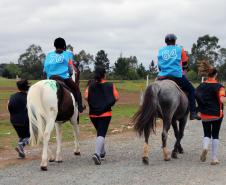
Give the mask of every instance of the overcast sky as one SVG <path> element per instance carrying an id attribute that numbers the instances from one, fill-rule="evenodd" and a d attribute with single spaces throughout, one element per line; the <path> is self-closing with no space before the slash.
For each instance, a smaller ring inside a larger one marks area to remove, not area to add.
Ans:
<path id="1" fill-rule="evenodd" d="M 53 49 L 53 42 L 56 37 L 62 37 L 66 39 L 67 44 L 71 44 L 77 52 L 83 49 L 90 53 L 95 55 L 101 49 L 105 50 L 112 64 L 113 64 L 121 52 L 124 57 L 133 55 L 137 57 L 139 62 L 141 62 L 147 67 L 152 59 L 156 61 L 156 57 L 158 48 L 164 45 L 164 38 L 167 33 L 175 33 L 178 38 L 177 43 L 184 46 L 185 50 L 190 51 L 193 43 L 196 42 L 198 37 L 206 34 L 217 36 L 220 40 L 219 44 L 223 47 L 226 47 L 226 0 L 131 0 L 33 0 L 0 0 L 0 63 L 7 62 L 17 62 L 18 57 L 32 44 L 40 45 L 45 53 Z"/>

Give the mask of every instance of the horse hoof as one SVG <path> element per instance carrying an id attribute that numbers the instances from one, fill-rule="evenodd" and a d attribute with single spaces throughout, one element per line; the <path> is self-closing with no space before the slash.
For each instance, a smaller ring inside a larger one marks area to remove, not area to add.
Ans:
<path id="1" fill-rule="evenodd" d="M 58 161 L 56 161 L 54 162 L 60 163 L 64 162 L 61 160 Z"/>
<path id="2" fill-rule="evenodd" d="M 49 159 L 49 162 L 55 162 L 55 159 Z"/>
<path id="3" fill-rule="evenodd" d="M 39 168 L 43 171 L 47 171 L 47 166 L 42 166 Z"/>
<path id="4" fill-rule="evenodd" d="M 74 155 L 80 156 L 82 154 L 79 152 L 74 152 Z"/>
<path id="5" fill-rule="evenodd" d="M 164 161 L 170 161 L 171 160 L 170 156 L 169 158 L 164 158 Z"/>
<path id="6" fill-rule="evenodd" d="M 176 152 L 172 152 L 171 157 L 175 159 L 179 158 L 178 157 Z"/>
<path id="7" fill-rule="evenodd" d="M 178 149 L 178 152 L 181 154 L 185 153 L 184 152 L 183 147 L 182 149 Z"/>
<path id="8" fill-rule="evenodd" d="M 148 165 L 149 165 L 149 161 L 148 157 L 143 157 L 142 160 L 143 164 Z"/>

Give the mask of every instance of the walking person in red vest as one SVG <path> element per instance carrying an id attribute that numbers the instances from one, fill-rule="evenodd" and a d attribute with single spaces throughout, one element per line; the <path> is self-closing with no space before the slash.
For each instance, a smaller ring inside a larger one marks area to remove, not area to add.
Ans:
<path id="1" fill-rule="evenodd" d="M 85 98 L 88 102 L 89 106 L 89 116 L 97 132 L 96 145 L 95 153 L 93 154 L 92 158 L 97 166 L 101 164 L 101 159 L 104 159 L 106 154 L 105 147 L 104 148 L 105 142 L 105 138 L 109 125 L 112 116 L 112 112 L 111 108 L 119 98 L 118 92 L 114 84 L 106 81 L 106 72 L 104 68 L 100 67 L 96 67 L 95 72 L 94 80 L 90 81 L 87 88 L 85 92 Z"/>
<path id="2" fill-rule="evenodd" d="M 215 165 L 220 163 L 219 162 L 217 158 L 217 154 L 219 143 L 219 133 L 223 117 L 223 102 L 226 102 L 225 91 L 225 89 L 223 85 L 218 82 L 217 82 L 216 78 L 217 76 L 217 72 L 216 68 L 212 67 L 207 61 L 202 61 L 199 66 L 199 73 L 208 77 L 208 79 L 199 85 L 196 90 L 196 96 L 197 102 L 199 107 L 198 108 L 201 115 L 202 122 L 204 134 L 203 143 L 203 150 L 200 159 L 203 162 L 205 162 L 207 156 L 209 143 L 211 142 L 211 137 L 212 139 L 212 146 L 211 165 Z"/>

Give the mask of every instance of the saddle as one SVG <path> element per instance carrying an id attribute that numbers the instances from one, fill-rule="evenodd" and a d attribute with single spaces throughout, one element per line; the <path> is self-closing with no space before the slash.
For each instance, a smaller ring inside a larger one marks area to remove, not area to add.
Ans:
<path id="1" fill-rule="evenodd" d="M 74 113 L 74 107 L 73 102 L 71 98 L 71 96 L 72 90 L 65 84 L 63 79 L 61 77 L 57 76 L 51 76 L 50 80 L 51 79 L 56 81 L 57 89 L 58 107 L 58 112 L 57 116 L 56 121 L 60 121 L 64 122 L 70 119 Z"/>
<path id="2" fill-rule="evenodd" d="M 187 92 L 183 91 L 180 87 L 173 79 L 173 77 L 164 77 L 160 78 L 157 78 L 157 81 L 168 80 L 175 84 L 175 85 L 181 93 L 185 94 L 187 97 Z"/>

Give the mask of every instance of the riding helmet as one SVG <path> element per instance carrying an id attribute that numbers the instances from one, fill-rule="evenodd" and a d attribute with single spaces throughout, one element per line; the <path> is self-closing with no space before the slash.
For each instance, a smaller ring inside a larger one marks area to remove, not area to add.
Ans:
<path id="1" fill-rule="evenodd" d="M 175 34 L 167 34 L 165 37 L 165 43 L 174 42 L 178 39 L 177 38 Z"/>

